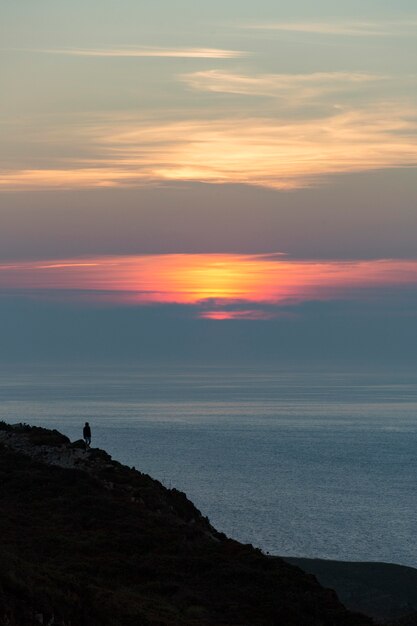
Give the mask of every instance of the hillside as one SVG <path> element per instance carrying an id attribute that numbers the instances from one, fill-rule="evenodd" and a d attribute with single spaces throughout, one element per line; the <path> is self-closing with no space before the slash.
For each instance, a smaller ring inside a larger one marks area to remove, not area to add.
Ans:
<path id="1" fill-rule="evenodd" d="M 314 575 L 322 585 L 335 589 L 342 602 L 350 609 L 362 612 L 381 622 L 387 622 L 396 620 L 400 623 L 417 625 L 417 569 L 394 564 L 373 562 L 348 562 L 314 559 L 292 558 L 286 558 L 287 561 L 300 567 L 305 571 Z"/>
<path id="2" fill-rule="evenodd" d="M 72 443 L 58 432 L 22 425 L 12 426 L 2 423 L 0 427 L 0 537 L 0 624 L 11 626 L 46 624 L 53 626 L 232 626 L 270 626 L 274 625 L 297 626 L 365 625 L 373 623 L 367 618 L 351 614 L 342 606 L 334 592 L 321 587 L 314 577 L 279 559 L 271 559 L 249 545 L 244 545 L 219 534 L 185 496 L 175 489 L 167 489 L 148 476 L 114 461 L 102 450 L 85 451 L 81 442 Z"/>

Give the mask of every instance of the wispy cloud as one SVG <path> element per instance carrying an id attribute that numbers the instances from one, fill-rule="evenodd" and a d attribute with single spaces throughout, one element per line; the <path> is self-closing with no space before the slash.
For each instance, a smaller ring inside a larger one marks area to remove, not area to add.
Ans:
<path id="1" fill-rule="evenodd" d="M 82 57 L 96 57 L 133 58 L 137 57 L 160 58 L 176 58 L 229 59 L 247 56 L 247 52 L 231 50 L 211 48 L 175 48 L 153 47 L 131 47 L 130 46 L 115 48 L 74 48 L 52 49 L 39 49 L 23 50 L 29 52 L 37 52 L 41 53 Z"/>
<path id="2" fill-rule="evenodd" d="M 406 32 L 414 32 L 417 26 L 417 18 L 411 18 L 407 20 L 373 21 L 343 20 L 345 21 L 334 21 L 334 20 L 315 22 L 288 22 L 256 23 L 244 27 L 251 29 L 301 33 L 307 33 L 321 35 L 328 35 L 362 37 L 373 37 L 397 35 Z"/>
<path id="3" fill-rule="evenodd" d="M 307 74 L 270 74 L 248 75 L 214 69 L 183 74 L 179 78 L 190 87 L 197 90 L 210 92 L 242 95 L 263 96 L 273 97 L 288 100 L 293 104 L 295 99 L 299 101 L 318 98 L 331 94 L 342 94 L 371 84 L 386 79 L 386 76 L 357 72 L 319 72 Z"/>
<path id="4" fill-rule="evenodd" d="M 397 167 L 417 166 L 417 110 L 391 103 L 360 109 L 339 109 L 331 114 L 312 119 L 239 118 L 207 119 L 165 122 L 129 119 L 124 122 L 115 123 L 110 120 L 106 123 L 79 129 L 78 143 L 89 147 L 90 157 L 77 160 L 66 159 L 54 168 L 9 170 L 0 171 L 0 187 L 7 189 L 68 188 L 123 186 L 134 186 L 165 183 L 169 181 L 197 181 L 209 183 L 241 183 L 281 189 L 291 189 L 313 185 L 328 175 Z"/>
<path id="5" fill-rule="evenodd" d="M 75 162 L 71 168 L 67 162 L 67 167 L 35 169 L 9 170 L 0 170 L 0 189 L 11 190 L 25 189 L 29 190 L 42 189 L 82 189 L 95 188 L 118 187 L 136 183 L 140 184 L 140 176 L 134 174 L 130 168 L 122 167 L 95 167 L 87 166 L 81 167 Z"/>

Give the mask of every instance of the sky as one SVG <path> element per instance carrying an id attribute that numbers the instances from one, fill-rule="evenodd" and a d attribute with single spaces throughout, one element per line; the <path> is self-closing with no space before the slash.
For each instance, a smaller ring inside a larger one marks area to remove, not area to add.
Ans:
<path id="1" fill-rule="evenodd" d="M 1 6 L 0 131 L 0 360 L 97 359 L 248 361 L 354 360 L 390 364 L 417 363 L 417 215 L 416 188 L 417 140 L 417 12 L 414 0 L 368 0 L 344 2 L 297 0 L 287 3 L 265 0 L 192 1 L 81 0 L 22 0 Z"/>

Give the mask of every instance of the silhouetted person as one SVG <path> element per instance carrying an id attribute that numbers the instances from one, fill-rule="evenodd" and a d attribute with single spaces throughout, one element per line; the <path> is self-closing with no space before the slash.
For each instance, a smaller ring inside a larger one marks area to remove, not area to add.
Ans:
<path id="1" fill-rule="evenodd" d="M 91 444 L 91 430 L 90 426 L 88 422 L 86 422 L 84 427 L 83 430 L 83 435 L 86 447 L 87 448 L 89 448 Z"/>

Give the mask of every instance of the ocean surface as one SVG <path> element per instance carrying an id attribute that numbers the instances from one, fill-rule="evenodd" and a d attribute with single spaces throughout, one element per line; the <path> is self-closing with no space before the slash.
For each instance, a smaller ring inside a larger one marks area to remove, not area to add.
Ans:
<path id="1" fill-rule="evenodd" d="M 160 480 L 165 486 L 182 489 L 219 530 L 272 554 L 351 560 L 385 561 L 417 566 L 417 380 L 417 371 L 356 371 L 314 367 L 305 369 L 229 367 L 175 367 L 107 366 L 72 367 L 46 366 L 0 368 L 0 418 L 12 423 L 25 422 L 56 428 L 74 439 L 80 438 L 84 421 L 91 422 L 94 446 L 106 449 L 116 459 Z"/>

